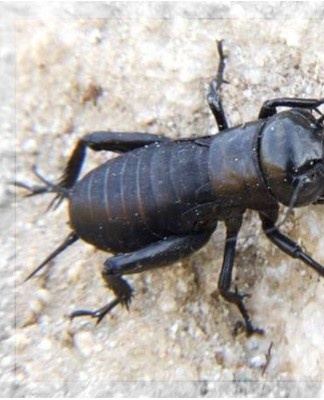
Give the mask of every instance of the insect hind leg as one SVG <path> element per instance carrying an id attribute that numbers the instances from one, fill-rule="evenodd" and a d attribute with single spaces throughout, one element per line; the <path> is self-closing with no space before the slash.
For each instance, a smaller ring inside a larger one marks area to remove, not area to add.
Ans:
<path id="1" fill-rule="evenodd" d="M 113 291 L 116 296 L 113 300 L 101 308 L 95 311 L 83 309 L 84 310 L 77 310 L 71 313 L 69 317 L 72 319 L 76 317 L 87 316 L 97 319 L 97 325 L 103 318 L 107 314 L 119 304 L 124 305 L 128 310 L 131 300 L 132 300 L 133 290 L 126 280 L 119 276 L 109 275 L 103 275 L 106 283 L 108 287 Z"/>
<path id="2" fill-rule="evenodd" d="M 73 187 L 77 180 L 81 171 L 82 166 L 84 162 L 87 148 L 88 148 L 94 151 L 109 151 L 119 153 L 124 153 L 153 143 L 169 141 L 170 139 L 162 135 L 158 135 L 141 132 L 115 132 L 99 131 L 90 133 L 89 133 L 79 140 L 70 157 L 67 163 L 64 171 L 59 183 L 60 186 L 67 188 Z"/>
<path id="3" fill-rule="evenodd" d="M 131 253 L 123 254 L 112 257 L 106 260 L 104 269 L 102 275 L 107 285 L 114 293 L 116 298 L 100 309 L 94 311 L 88 310 L 77 310 L 70 315 L 71 320 L 73 317 L 89 316 L 97 319 L 98 324 L 104 317 L 104 316 L 119 304 L 126 305 L 127 309 L 132 299 L 133 289 L 121 275 L 127 274 L 136 273 L 170 264 L 183 258 L 193 253 L 203 246 L 210 238 L 212 231 L 205 231 L 207 232 L 196 233 L 180 236 L 172 236 L 168 238 L 152 244 Z"/>

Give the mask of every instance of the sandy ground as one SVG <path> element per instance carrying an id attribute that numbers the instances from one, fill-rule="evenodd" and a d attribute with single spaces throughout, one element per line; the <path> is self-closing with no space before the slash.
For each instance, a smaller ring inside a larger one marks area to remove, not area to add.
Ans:
<path id="1" fill-rule="evenodd" d="M 100 3 L 63 3 L 58 6 L 23 3 L 16 5 L 2 3 L 2 76 L 4 85 L 1 151 L 2 190 L 0 195 L 2 244 L 1 271 L 1 351 L 0 370 L 4 396 L 58 396 L 101 397 L 137 395 L 174 396 L 277 396 L 324 395 L 324 355 L 323 331 L 324 323 L 324 280 L 302 264 L 282 254 L 262 235 L 257 217 L 251 211 L 247 214 L 238 249 L 235 281 L 241 289 L 251 294 L 247 306 L 256 325 L 265 329 L 264 337 L 233 335 L 233 328 L 240 317 L 236 309 L 223 301 L 215 291 L 222 258 L 224 230 L 221 225 L 207 246 L 195 255 L 171 267 L 129 277 L 137 292 L 130 310 L 117 309 L 98 326 L 87 318 L 69 322 L 66 314 L 80 307 L 96 308 L 106 303 L 110 296 L 103 284 L 100 271 L 107 255 L 79 241 L 52 263 L 42 275 L 23 284 L 24 279 L 69 233 L 66 203 L 55 211 L 46 213 L 50 195 L 24 199 L 22 190 L 16 191 L 5 183 L 14 178 L 34 183 L 31 167 L 36 164 L 46 177 L 54 180 L 59 176 L 77 139 L 86 133 L 97 130 L 141 131 L 163 134 L 175 138 L 216 133 L 216 128 L 206 101 L 207 85 L 215 73 L 218 59 L 215 41 L 224 38 L 227 57 L 226 79 L 230 82 L 223 91 L 226 112 L 232 125 L 255 119 L 262 103 L 266 99 L 285 96 L 324 97 L 323 4 L 319 3 L 272 6 L 268 3 L 203 3 L 150 3 Z M 324 262 L 323 224 L 324 212 L 320 206 L 296 210 L 282 230 L 305 247 L 318 262 Z M 88 153 L 87 168 L 92 168 L 111 155 Z"/>

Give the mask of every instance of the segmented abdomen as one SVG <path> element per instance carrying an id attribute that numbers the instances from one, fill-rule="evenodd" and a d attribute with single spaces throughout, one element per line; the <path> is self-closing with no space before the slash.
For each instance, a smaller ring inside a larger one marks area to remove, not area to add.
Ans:
<path id="1" fill-rule="evenodd" d="M 207 169 L 208 157 L 208 147 L 197 144 L 193 141 L 183 142 L 156 143 L 121 155 L 100 166 L 89 173 L 74 186 L 70 199 L 70 214 L 72 227 L 79 236 L 86 241 L 100 248 L 117 252 L 131 251 L 170 235 L 195 231 L 197 224 L 197 219 L 199 212 L 192 212 L 198 203 L 207 202 L 211 199 L 211 191 Z"/>

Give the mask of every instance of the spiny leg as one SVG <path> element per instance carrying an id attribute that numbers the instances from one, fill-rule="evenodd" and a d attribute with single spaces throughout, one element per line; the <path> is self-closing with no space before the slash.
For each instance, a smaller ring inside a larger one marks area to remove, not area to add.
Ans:
<path id="1" fill-rule="evenodd" d="M 265 101 L 262 106 L 259 113 L 259 119 L 263 119 L 272 116 L 277 113 L 276 107 L 280 107 L 301 108 L 305 109 L 314 110 L 318 107 L 324 104 L 324 99 L 311 99 L 289 98 L 278 98 Z"/>
<path id="2" fill-rule="evenodd" d="M 56 203 L 56 208 L 64 198 L 68 196 L 69 189 L 73 187 L 77 180 L 83 164 L 87 147 L 95 151 L 109 151 L 121 153 L 125 152 L 154 143 L 167 141 L 171 139 L 164 136 L 138 132 L 129 133 L 125 132 L 104 132 L 100 131 L 87 134 L 79 140 L 68 161 L 61 178 L 57 184 L 49 182 L 36 171 L 34 167 L 34 172 L 39 179 L 46 184 L 45 186 L 29 185 L 23 182 L 18 181 L 12 182 L 16 186 L 21 187 L 30 191 L 29 196 L 52 192 L 57 194 L 50 204 L 48 210 Z"/>
<path id="3" fill-rule="evenodd" d="M 263 333 L 263 331 L 257 328 L 254 328 L 243 302 L 244 297 L 248 297 L 246 294 L 240 294 L 236 287 L 235 291 L 231 291 L 232 277 L 232 272 L 234 264 L 237 239 L 238 234 L 242 224 L 242 216 L 229 219 L 225 221 L 227 230 L 224 254 L 223 263 L 218 283 L 218 287 L 221 295 L 228 301 L 235 304 L 238 308 L 244 319 L 246 331 L 249 335 L 255 333 Z"/>
<path id="4" fill-rule="evenodd" d="M 124 153 L 149 144 L 160 142 L 169 141 L 170 139 L 164 136 L 138 132 L 111 132 L 99 131 L 97 132 L 89 133 L 79 140 L 68 161 L 62 177 L 58 184 L 61 186 L 67 188 L 73 187 L 79 176 L 85 156 L 86 148 L 89 148 L 95 151 L 108 151 L 120 153 Z"/>
<path id="5" fill-rule="evenodd" d="M 97 322 L 101 321 L 103 317 L 119 304 L 123 304 L 127 307 L 131 300 L 133 291 L 131 287 L 121 275 L 141 272 L 142 271 L 159 267 L 173 263 L 193 253 L 207 243 L 213 231 L 206 232 L 181 236 L 173 236 L 157 242 L 137 251 L 109 258 L 105 263 L 102 275 L 107 285 L 115 294 L 115 299 L 103 307 L 95 311 L 87 310 L 77 310 L 70 315 L 71 318 L 82 316 L 89 316 L 93 318 L 97 318 Z"/>
<path id="6" fill-rule="evenodd" d="M 207 98 L 210 108 L 215 118 L 219 131 L 221 131 L 228 128 L 228 125 L 224 110 L 223 108 L 222 101 L 220 94 L 221 85 L 226 82 L 223 77 L 224 73 L 226 57 L 223 52 L 223 40 L 217 42 L 217 47 L 219 55 L 219 62 L 217 74 L 215 78 L 211 81 Z"/>
<path id="7" fill-rule="evenodd" d="M 275 224 L 278 218 L 278 208 L 267 212 L 263 212 L 259 214 L 262 222 L 262 228 L 269 239 L 280 249 L 284 252 L 292 257 L 300 260 L 317 271 L 320 275 L 324 277 L 324 266 L 323 266 L 317 262 L 304 252 L 298 244 L 283 234 L 276 228 Z"/>
<path id="8" fill-rule="evenodd" d="M 95 311 L 83 309 L 84 310 L 77 310 L 71 313 L 69 317 L 72 319 L 76 317 L 85 316 L 90 316 L 97 319 L 97 325 L 103 318 L 107 314 L 119 304 L 123 305 L 128 309 L 130 303 L 133 295 L 133 290 L 126 280 L 119 276 L 109 275 L 103 273 L 103 277 L 106 283 L 107 287 L 113 291 L 116 297 L 110 302 L 101 308 Z"/>

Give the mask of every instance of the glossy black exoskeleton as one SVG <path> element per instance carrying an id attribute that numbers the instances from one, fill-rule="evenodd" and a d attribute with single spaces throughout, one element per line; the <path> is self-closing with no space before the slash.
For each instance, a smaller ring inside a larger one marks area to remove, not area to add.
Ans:
<path id="1" fill-rule="evenodd" d="M 227 229 L 223 263 L 218 284 L 219 291 L 224 298 L 238 307 L 244 319 L 247 333 L 261 332 L 253 327 L 243 301 L 244 295 L 231 288 L 236 243 L 244 212 L 248 209 L 258 211 L 262 224 L 262 228 L 269 239 L 287 254 L 302 261 L 324 276 L 324 267 L 311 258 L 293 241 L 281 233 L 276 224 L 280 202 L 290 208 L 324 203 L 324 133 L 323 118 L 318 108 L 324 103 L 324 99 L 282 98 L 266 101 L 261 108 L 258 119 L 232 128 L 228 126 L 219 92 L 222 82 L 225 63 L 222 42 L 218 42 L 220 61 L 216 78 L 211 82 L 208 101 L 220 131 L 217 135 L 176 140 L 145 133 L 96 132 L 88 134 L 79 141 L 68 162 L 62 178 L 58 184 L 52 184 L 37 174 L 46 186 L 30 186 L 20 182 L 15 184 L 31 191 L 31 195 L 49 192 L 57 193 L 56 200 L 68 199 L 72 231 L 66 239 L 29 277 L 36 273 L 58 254 L 80 238 L 102 250 L 118 254 L 106 260 L 102 274 L 107 286 L 115 293 L 115 299 L 96 311 L 83 310 L 75 311 L 70 317 L 89 315 L 99 321 L 119 303 L 128 306 L 132 296 L 132 289 L 123 276 L 173 263 L 193 253 L 206 244 L 220 220 L 224 221 Z M 79 174 L 85 157 L 86 147 L 96 151 L 112 151 L 120 154 L 90 172 L 78 181 Z M 283 106 L 289 109 L 278 113 L 276 108 Z"/>

